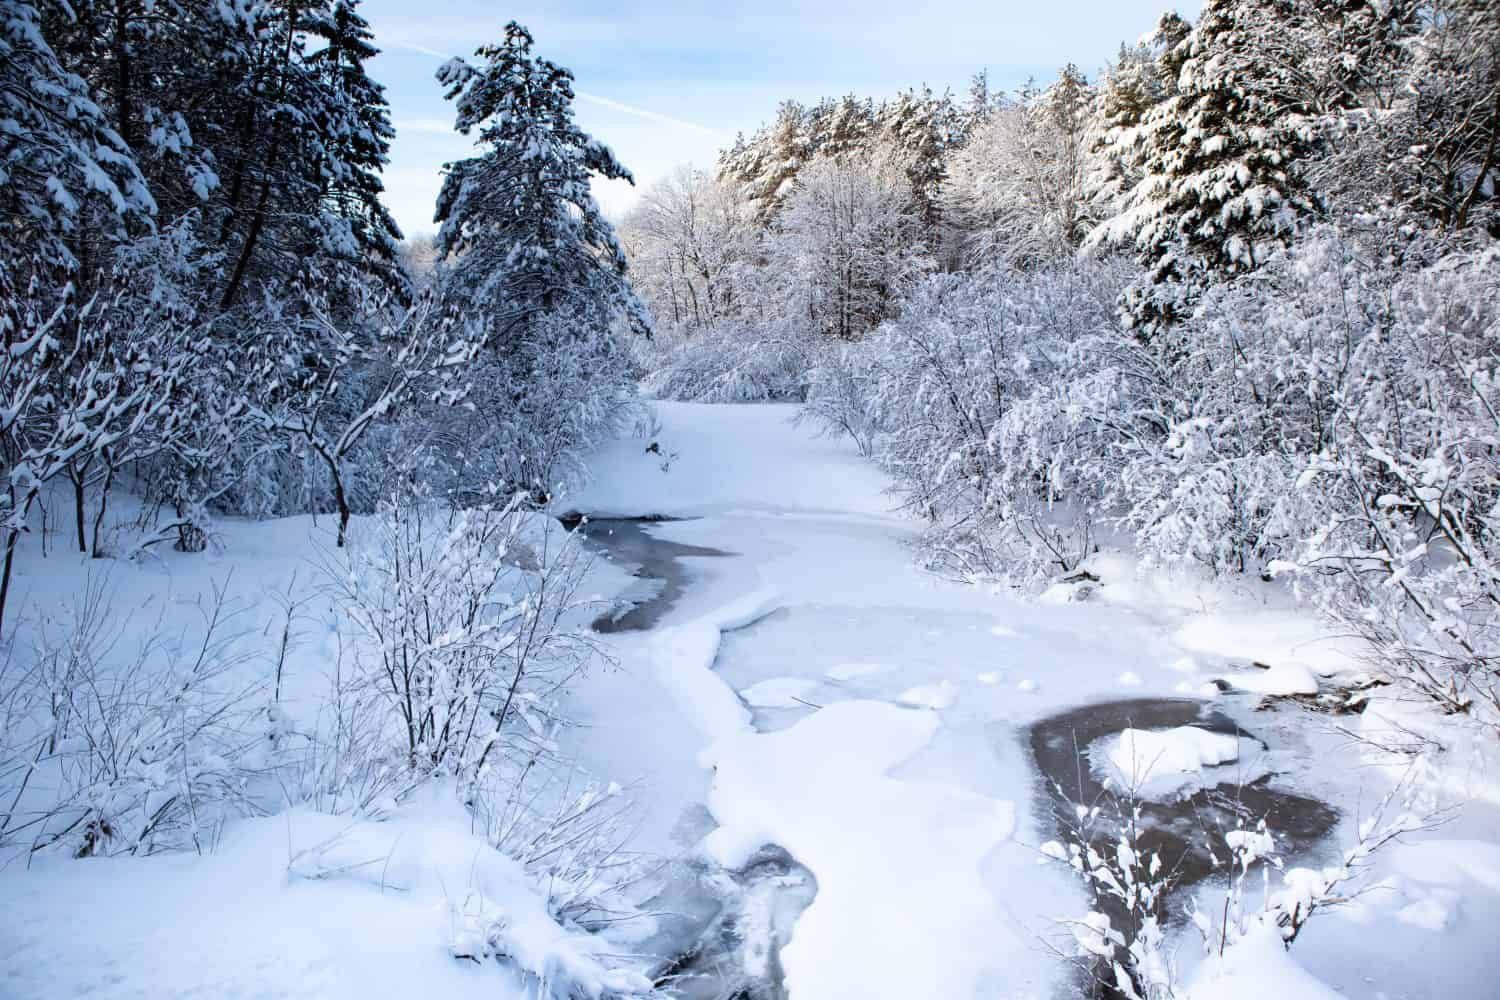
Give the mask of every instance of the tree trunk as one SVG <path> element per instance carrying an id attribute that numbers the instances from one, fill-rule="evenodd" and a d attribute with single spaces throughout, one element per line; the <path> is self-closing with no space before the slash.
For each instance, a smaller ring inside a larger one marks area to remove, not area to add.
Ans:
<path id="1" fill-rule="evenodd" d="M 85 528 L 85 521 L 86 491 L 85 484 L 86 470 L 80 470 L 69 467 L 68 475 L 73 487 L 75 506 L 75 527 L 77 543 L 80 552 L 85 554 L 89 552 Z"/>
<path id="2" fill-rule="evenodd" d="M 20 530 L 12 528 L 7 533 L 3 570 L 0 570 L 0 636 L 3 636 L 4 617 L 10 584 L 12 576 L 14 554 Z"/>
<path id="3" fill-rule="evenodd" d="M 103 553 L 101 541 L 102 529 L 106 513 L 108 499 L 116 471 L 114 465 L 107 460 L 107 471 L 101 487 L 98 507 L 94 521 L 93 529 L 92 558 L 98 559 L 103 557 Z"/>

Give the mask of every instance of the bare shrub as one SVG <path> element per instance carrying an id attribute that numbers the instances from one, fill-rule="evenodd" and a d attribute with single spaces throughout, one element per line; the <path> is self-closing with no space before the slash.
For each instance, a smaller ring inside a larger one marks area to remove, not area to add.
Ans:
<path id="1" fill-rule="evenodd" d="M 131 651 L 125 638 L 126 619 L 116 613 L 104 577 L 92 577 L 65 613 L 36 622 L 34 646 L 27 666 L 1 691 L 7 724 L 0 752 L 0 770 L 13 794 L 0 821 L 0 846 L 32 852 L 56 848 L 80 856 L 208 848 L 226 816 L 253 809 L 250 789 L 261 685 L 238 669 L 248 662 L 238 610 L 232 606 L 222 584 L 196 606 L 200 621 L 176 631 L 159 619 Z"/>

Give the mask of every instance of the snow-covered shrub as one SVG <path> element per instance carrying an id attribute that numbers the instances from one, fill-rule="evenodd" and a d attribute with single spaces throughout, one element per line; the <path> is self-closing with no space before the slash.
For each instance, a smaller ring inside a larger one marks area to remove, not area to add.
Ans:
<path id="1" fill-rule="evenodd" d="M 715 403 L 785 401 L 806 399 L 808 372 L 823 350 L 817 339 L 788 324 L 759 327 L 741 323 L 724 323 L 712 327 L 661 334 L 651 343 L 640 347 L 643 366 L 650 370 L 641 387 L 648 398 Z"/>
<path id="2" fill-rule="evenodd" d="M 1194 980 L 1197 984 L 1218 974 L 1227 951 L 1267 936 L 1289 949 L 1313 914 L 1344 903 L 1361 891 L 1359 884 L 1377 851 L 1406 834 L 1433 828 L 1443 815 L 1419 790 L 1410 771 L 1382 794 L 1369 814 L 1358 821 L 1353 843 L 1340 853 L 1335 863 L 1323 868 L 1285 867 L 1275 835 L 1264 817 L 1251 821 L 1242 818 L 1233 830 L 1203 826 L 1197 835 L 1216 869 L 1194 898 L 1178 882 L 1177 861 L 1151 848 L 1151 826 L 1143 818 L 1141 789 L 1130 781 L 1093 804 L 1069 803 L 1069 811 L 1058 811 L 1064 838 L 1041 845 L 1041 854 L 1067 867 L 1084 883 L 1092 908 L 1082 917 L 1065 920 L 1086 973 L 1113 995 L 1140 1000 L 1181 1000 L 1208 995 L 1180 978 L 1170 929 L 1179 922 L 1190 923 L 1200 936 L 1206 963 Z M 1053 785 L 1060 802 L 1069 801 L 1061 786 Z"/>
<path id="3" fill-rule="evenodd" d="M 1358 343 L 1379 327 L 1390 279 L 1352 257 L 1335 233 L 1327 233 L 1281 256 L 1251 275 L 1208 292 L 1193 319 L 1156 336 L 1150 348 L 1164 366 L 1162 420 L 1165 433 L 1131 450 L 1122 478 L 1121 513 L 1148 557 L 1159 562 L 1196 561 L 1216 572 L 1263 571 L 1271 561 L 1286 558 L 1299 547 L 1310 525 L 1310 497 L 1297 485 L 1309 459 L 1331 445 L 1340 395 Z"/>
<path id="4" fill-rule="evenodd" d="M 383 758 L 415 775 L 447 774 L 475 783 L 509 754 L 528 754 L 551 739 L 557 723 L 552 702 L 560 687 L 584 667 L 594 647 L 584 633 L 567 622 L 583 565 L 572 537 L 543 515 L 526 513 L 525 498 L 460 510 L 412 500 L 386 503 L 348 548 L 346 556 L 326 572 L 352 627 L 347 684 L 384 707 L 370 719 L 383 736 Z"/>
<path id="5" fill-rule="evenodd" d="M 237 671 L 246 662 L 236 612 L 221 588 L 197 608 L 202 620 L 174 634 L 160 621 L 134 649 L 122 643 L 123 620 L 117 615 L 104 582 L 94 578 L 67 611 L 32 624 L 33 646 L 23 661 L 9 659 L 0 678 L 0 701 L 7 725 L 0 737 L 0 773 L 7 784 L 7 811 L 0 815 L 0 847 L 22 851 L 63 850 L 76 856 L 210 848 L 224 819 L 254 808 L 250 790 L 253 756 L 261 740 L 259 684 Z"/>
<path id="6" fill-rule="evenodd" d="M 1388 265 L 1366 258 L 1349 262 L 1352 273 L 1386 272 L 1382 278 L 1346 282 L 1339 308 L 1360 309 L 1369 319 L 1350 346 L 1336 410 L 1331 414 L 1324 447 L 1309 455 L 1298 488 L 1313 495 L 1318 512 L 1295 559 L 1297 587 L 1370 642 L 1378 661 L 1454 712 L 1486 706 L 1492 720 L 1500 711 L 1500 408 L 1500 252 L 1454 255 L 1415 274 L 1391 274 Z"/>
<path id="7" fill-rule="evenodd" d="M 339 315 L 334 312 L 326 289 L 314 286 L 302 289 L 295 309 L 268 297 L 255 323 L 252 364 L 255 380 L 250 396 L 250 409 L 267 434 L 284 438 L 285 458 L 315 465 L 316 473 L 299 477 L 305 484 L 326 477 L 333 511 L 338 515 L 338 544 L 343 545 L 353 506 L 353 485 L 347 460 L 365 434 L 378 423 L 406 416 L 401 410 L 416 397 L 424 396 L 435 406 L 452 406 L 467 394 L 466 370 L 479 350 L 474 327 L 442 313 L 432 295 L 422 295 L 410 309 L 399 310 L 369 287 Z M 318 496 L 308 496 L 295 509 L 328 509 Z"/>
<path id="8" fill-rule="evenodd" d="M 1119 332 L 1112 306 L 1126 275 L 1117 262 L 1092 259 L 1029 272 L 998 268 L 978 273 L 934 276 L 914 290 L 899 313 L 866 344 L 868 413 L 863 433 L 879 441 L 877 459 L 892 474 L 909 507 L 930 520 L 929 549 L 933 562 L 964 574 L 1027 576 L 1071 569 L 1087 554 L 1093 521 L 1103 511 L 1116 484 L 1121 450 L 1152 427 L 1137 398 L 1151 398 L 1161 373 L 1136 342 Z M 833 377 L 822 383 L 837 394 L 851 391 L 848 383 Z M 834 415 L 847 404 L 834 398 L 814 404 Z"/>
<path id="9" fill-rule="evenodd" d="M 95 291 L 84 302 L 77 301 L 70 285 L 54 300 L 35 283 L 5 317 L 7 346 L 0 367 L 0 470 L 6 488 L 0 495 L 0 519 L 6 530 L 6 558 L 0 588 L 0 616 L 4 609 L 16 541 L 42 488 L 55 479 L 65 478 L 73 485 L 75 538 L 78 550 L 101 555 L 99 532 L 110 492 L 125 468 L 171 449 L 189 433 L 189 421 L 179 404 L 186 385 L 203 360 L 199 334 L 180 272 L 190 271 L 182 231 L 172 230 L 143 237 L 121 247 L 114 268 L 97 279 Z M 85 497 L 91 492 L 97 496 L 97 515 L 89 525 Z"/>
<path id="10" fill-rule="evenodd" d="M 865 457 L 872 458 L 877 454 L 880 430 L 872 408 L 872 395 L 878 387 L 878 369 L 872 349 L 868 346 L 852 345 L 824 353 L 821 362 L 810 371 L 806 403 L 796 418 L 798 422 L 810 421 L 830 436 L 849 436 Z"/>

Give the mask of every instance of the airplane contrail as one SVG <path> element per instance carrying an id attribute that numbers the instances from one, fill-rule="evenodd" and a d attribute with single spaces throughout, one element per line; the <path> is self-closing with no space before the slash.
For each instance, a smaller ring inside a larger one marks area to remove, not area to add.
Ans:
<path id="1" fill-rule="evenodd" d="M 728 138 L 727 132 L 678 118 L 583 91 L 575 91 L 576 97 L 594 104 L 645 119 L 695 131 L 718 138 Z"/>
<path id="2" fill-rule="evenodd" d="M 726 139 L 730 137 L 728 132 L 703 125 L 584 91 L 575 90 L 575 96 L 579 99 L 626 114 L 652 121 L 694 131 L 720 139 Z M 450 58 L 447 54 L 415 43 L 393 40 L 384 42 L 387 48 L 411 51 L 439 59 Z"/>

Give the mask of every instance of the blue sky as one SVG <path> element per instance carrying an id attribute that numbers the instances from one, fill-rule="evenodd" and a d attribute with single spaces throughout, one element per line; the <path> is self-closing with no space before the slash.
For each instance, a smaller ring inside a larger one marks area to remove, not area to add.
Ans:
<path id="1" fill-rule="evenodd" d="M 612 147 L 637 176 L 637 191 L 622 183 L 601 186 L 595 193 L 608 212 L 617 216 L 631 205 L 640 190 L 684 162 L 711 167 L 719 148 L 768 119 L 783 98 L 806 101 L 850 92 L 881 98 L 922 83 L 963 93 L 976 70 L 988 69 L 992 86 L 1010 90 L 1032 77 L 1045 82 L 1070 60 L 1092 77 L 1124 41 L 1132 41 L 1150 29 L 1171 0 L 964 0 L 939 4 L 916 1 L 691 3 L 676 0 L 648 3 L 559 2 L 498 4 L 469 0 L 366 0 L 362 8 L 383 51 L 370 70 L 387 88 L 398 133 L 385 177 L 390 207 L 407 235 L 432 232 L 431 213 L 442 163 L 468 154 L 467 141 L 452 131 L 452 115 L 432 75 L 442 59 L 500 38 L 505 21 L 516 19 L 532 30 L 540 54 L 574 70 L 579 98 L 576 115 L 583 126 Z M 1189 0 L 1176 7 L 1190 17 L 1199 5 Z"/>

